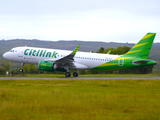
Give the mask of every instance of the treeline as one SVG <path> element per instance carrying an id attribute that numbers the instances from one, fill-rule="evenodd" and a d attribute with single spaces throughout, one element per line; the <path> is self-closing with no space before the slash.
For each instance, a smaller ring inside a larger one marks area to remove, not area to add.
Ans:
<path id="1" fill-rule="evenodd" d="M 0 65 L 0 75 L 6 74 L 7 70 L 9 73 L 10 68 L 10 64 L 12 64 L 12 63 L 6 60 L 3 60 Z"/>
<path id="2" fill-rule="evenodd" d="M 79 74 L 110 74 L 114 73 L 119 74 L 144 74 L 151 73 L 153 69 L 153 66 L 146 66 L 144 67 L 129 69 L 122 70 L 110 71 L 91 70 L 79 70 Z M 131 48 L 132 47 L 124 46 L 122 47 L 118 47 L 117 49 L 113 48 L 110 48 L 106 49 L 102 47 L 96 52 L 99 53 L 103 53 L 105 54 L 109 52 L 110 51 L 109 55 L 110 54 L 114 54 L 121 55 L 127 53 Z M 22 68 L 21 67 L 14 69 L 10 66 L 12 66 L 12 63 L 6 60 L 3 60 L 1 64 L 0 65 L 0 75 L 5 74 L 7 70 L 9 74 L 11 68 L 11 72 L 12 76 L 13 74 L 17 74 L 21 73 L 18 71 Z M 42 71 L 39 70 L 37 65 L 29 64 L 25 65 L 24 66 L 24 74 L 42 74 L 47 73 L 45 74 L 49 73 L 49 74 L 54 72 L 46 72 Z M 55 72 L 54 73 L 58 74 L 63 74 L 65 73 L 59 72 Z M 73 72 L 73 70 L 69 71 L 72 72 Z"/>

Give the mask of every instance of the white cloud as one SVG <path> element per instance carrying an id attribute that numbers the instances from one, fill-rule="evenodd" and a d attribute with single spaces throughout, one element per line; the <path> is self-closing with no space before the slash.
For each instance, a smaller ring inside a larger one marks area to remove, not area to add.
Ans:
<path id="1" fill-rule="evenodd" d="M 160 35 L 160 17 L 158 9 L 159 9 L 160 5 L 158 0 L 148 1 L 128 1 L 124 0 L 120 1 L 115 0 L 111 1 L 101 0 L 97 2 L 96 0 L 80 1 L 72 1 L 68 0 L 67 3 L 65 0 L 55 1 L 48 0 L 44 2 L 43 0 L 35 0 L 34 2 L 30 0 L 24 2 L 24 1 L 15 0 L 14 2 L 10 1 L 9 3 L 5 1 L 3 5 L 0 5 L 1 8 L 0 13 L 0 39 L 12 39 L 16 38 L 31 39 L 54 40 L 87 40 L 102 41 L 111 42 L 109 41 L 118 42 L 137 42 L 141 38 L 148 32 L 156 32 Z M 160 37 L 157 35 L 155 42 L 160 42 Z M 8 10 L 4 7 L 4 5 L 8 5 Z"/>

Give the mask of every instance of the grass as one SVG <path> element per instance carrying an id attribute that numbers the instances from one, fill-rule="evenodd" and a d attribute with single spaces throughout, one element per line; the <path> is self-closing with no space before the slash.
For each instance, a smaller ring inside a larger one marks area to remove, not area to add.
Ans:
<path id="1" fill-rule="evenodd" d="M 153 77 L 160 76 L 160 74 L 155 74 L 151 73 L 149 74 L 89 74 L 83 75 L 79 74 L 79 77 L 121 77 L 119 76 L 124 77 L 133 77 L 131 76 L 140 77 Z M 24 77 L 65 77 L 65 74 L 24 74 Z M 23 76 L 22 72 L 21 74 L 15 74 L 11 76 L 15 77 L 23 77 Z M 9 77 L 10 75 L 5 76 L 7 75 L 3 76 L 0 77 Z M 72 75 L 71 76 L 72 78 Z"/>
<path id="2" fill-rule="evenodd" d="M 129 79 L 125 80 L 86 80 L 54 79 L 48 80 L 0 80 L 0 119 L 4 120 L 38 119 L 42 119 L 53 120 L 51 119 L 60 120 L 64 119 L 75 120 L 85 120 L 83 119 L 100 120 L 98 119 L 104 120 L 108 119 L 115 120 L 119 119 L 128 120 L 143 120 L 160 119 L 160 80 L 133 80 Z"/>

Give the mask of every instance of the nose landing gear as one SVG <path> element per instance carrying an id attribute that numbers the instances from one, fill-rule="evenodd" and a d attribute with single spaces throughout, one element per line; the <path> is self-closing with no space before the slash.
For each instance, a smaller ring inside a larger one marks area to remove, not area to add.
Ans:
<path id="1" fill-rule="evenodd" d="M 23 68 L 25 64 L 26 63 L 22 63 L 22 65 L 21 63 L 22 69 L 20 69 L 20 72 L 23 72 Z"/>

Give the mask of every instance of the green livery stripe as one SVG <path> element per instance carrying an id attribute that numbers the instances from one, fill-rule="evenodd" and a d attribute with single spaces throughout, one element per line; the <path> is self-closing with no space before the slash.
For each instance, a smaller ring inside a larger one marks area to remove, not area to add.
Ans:
<path id="1" fill-rule="evenodd" d="M 119 60 L 119 57 L 118 59 L 116 58 L 115 60 L 105 63 L 94 68 L 91 69 L 96 70 L 109 70 L 120 69 L 119 64 L 118 66 L 119 62 L 118 64 Z"/>
<path id="2" fill-rule="evenodd" d="M 80 43 L 77 47 L 77 48 L 71 53 L 75 55 L 78 50 L 80 46 Z"/>
<path id="3" fill-rule="evenodd" d="M 143 50 L 136 50 L 134 51 L 130 51 L 125 54 L 128 54 L 138 52 Z"/>
<path id="4" fill-rule="evenodd" d="M 123 57 L 119 57 L 113 60 L 118 60 L 121 59 L 119 60 L 125 59 L 129 59 L 134 57 L 125 57 L 121 56 Z"/>
<path id="5" fill-rule="evenodd" d="M 115 69 L 113 68 L 117 69 L 119 61 L 120 60 L 126 60 L 134 58 L 132 57 L 119 57 L 117 58 L 112 61 L 105 63 L 94 68 L 92 69 L 110 69 L 112 68 Z"/>
<path id="6" fill-rule="evenodd" d="M 146 39 L 154 35 L 156 33 L 149 33 L 143 37 L 142 40 Z"/>
<path id="7" fill-rule="evenodd" d="M 110 61 L 100 65 L 93 68 L 91 69 L 96 70 L 115 70 L 131 68 L 146 66 L 151 65 L 155 65 L 156 63 L 155 61 L 151 60 L 148 59 L 148 56 L 155 37 L 156 33 L 148 33 L 133 47 L 132 48 L 132 49 L 125 54 L 118 57 Z M 146 61 L 148 62 L 145 62 Z"/>
<path id="8" fill-rule="evenodd" d="M 136 58 L 131 57 L 125 58 L 124 56 L 124 59 L 121 55 L 121 58 L 117 58 L 112 61 L 105 63 L 96 67 L 92 68 L 92 70 L 114 70 L 125 69 L 138 67 L 151 65 L 155 65 L 156 63 L 155 61 L 146 59 L 137 58 L 135 57 Z M 143 60 L 148 60 L 148 62 L 145 62 L 137 65 L 133 64 L 133 61 L 141 61 Z"/>
<path id="9" fill-rule="evenodd" d="M 132 48 L 135 48 L 148 44 L 148 41 L 147 43 L 137 44 Z"/>
<path id="10" fill-rule="evenodd" d="M 107 63 L 103 64 L 96 67 L 104 67 L 109 66 L 118 65 L 118 63 Z"/>
<path id="11" fill-rule="evenodd" d="M 125 55 L 130 56 L 139 57 L 145 59 L 147 59 L 152 45 L 153 43 L 153 41 L 155 37 L 156 33 L 148 33 L 133 47 L 131 47 L 133 48 L 124 55 L 125 58 Z"/>

